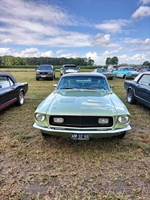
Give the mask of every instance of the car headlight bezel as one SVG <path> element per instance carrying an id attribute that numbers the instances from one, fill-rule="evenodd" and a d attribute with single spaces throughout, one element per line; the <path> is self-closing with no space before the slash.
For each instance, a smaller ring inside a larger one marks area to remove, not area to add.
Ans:
<path id="1" fill-rule="evenodd" d="M 122 116 L 118 116 L 118 121 L 119 123 L 124 124 L 128 123 L 130 118 L 129 117 L 128 115 L 120 115 Z"/>
<path id="2" fill-rule="evenodd" d="M 46 118 L 46 115 L 42 113 L 36 113 L 35 115 L 35 119 L 39 122 L 43 122 Z"/>

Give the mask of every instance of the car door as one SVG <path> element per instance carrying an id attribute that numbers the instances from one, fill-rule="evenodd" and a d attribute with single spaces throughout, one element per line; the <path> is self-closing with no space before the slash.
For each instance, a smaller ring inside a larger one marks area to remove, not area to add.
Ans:
<path id="1" fill-rule="evenodd" d="M 12 81 L 10 77 L 6 76 L 1 76 L 0 79 L 0 110 L 1 110 L 17 101 L 17 92 L 15 87 L 15 83 Z"/>
<path id="2" fill-rule="evenodd" d="M 135 94 L 140 101 L 144 101 L 145 103 L 145 101 L 150 103 L 150 75 L 146 74 L 144 74 L 138 82 L 137 86 L 135 90 Z"/>
<path id="3" fill-rule="evenodd" d="M 120 68 L 120 70 L 117 70 L 117 77 L 122 78 L 125 76 L 128 71 L 128 68 Z"/>
<path id="4" fill-rule="evenodd" d="M 113 72 L 113 73 L 116 77 L 120 77 L 121 71 L 122 73 L 122 68 L 119 68 L 119 69 Z"/>

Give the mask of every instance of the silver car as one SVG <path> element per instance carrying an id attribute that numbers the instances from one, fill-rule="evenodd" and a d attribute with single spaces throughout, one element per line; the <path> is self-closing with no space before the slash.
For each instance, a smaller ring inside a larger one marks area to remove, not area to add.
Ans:
<path id="1" fill-rule="evenodd" d="M 53 66 L 51 65 L 45 64 L 41 64 L 43 65 L 39 65 L 36 71 L 36 80 L 38 81 L 40 79 L 51 79 L 51 80 L 55 79 L 55 70 Z"/>

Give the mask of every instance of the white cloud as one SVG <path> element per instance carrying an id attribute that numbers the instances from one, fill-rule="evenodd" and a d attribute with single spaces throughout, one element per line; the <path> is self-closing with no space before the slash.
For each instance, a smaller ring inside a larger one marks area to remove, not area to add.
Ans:
<path id="1" fill-rule="evenodd" d="M 60 57 L 71 58 L 76 58 L 80 56 L 76 53 L 69 53 L 67 54 L 61 54 Z"/>
<path id="2" fill-rule="evenodd" d="M 126 20 L 112 20 L 108 21 L 104 21 L 103 23 L 95 25 L 97 26 L 94 26 L 98 29 L 109 32 L 114 33 L 122 32 L 122 28 L 123 26 L 127 26 L 128 23 L 130 23 Z"/>
<path id="3" fill-rule="evenodd" d="M 39 21 L 44 24 L 50 22 L 50 24 L 54 25 L 58 24 L 62 24 L 62 20 L 63 21 L 63 25 L 76 23 L 73 17 L 67 13 L 67 11 L 62 8 L 59 7 L 55 4 L 49 4 L 43 1 L 42 5 L 40 2 L 36 1 L 29 1 L 11 0 L 1 0 L 1 5 L 0 9 L 2 13 L 2 16 L 5 16 L 6 19 L 10 19 L 10 22 L 15 19 L 19 21 L 25 20 L 33 22 L 35 22 Z"/>
<path id="4" fill-rule="evenodd" d="M 48 51 L 40 54 L 42 55 L 40 56 L 45 57 L 52 57 L 53 55 L 52 51 Z"/>
<path id="5" fill-rule="evenodd" d="M 1 42 L 3 44 L 9 44 L 13 43 L 13 40 L 9 38 L 4 38 L 6 39 L 2 39 Z"/>
<path id="6" fill-rule="evenodd" d="M 21 0 L 0 0 L 0 17 L 1 21 L 0 34 L 0 47 L 9 47 L 10 44 L 12 48 L 0 48 L 0 55 L 9 55 L 25 57 L 55 56 L 62 57 L 90 57 L 95 60 L 95 63 L 102 63 L 104 64 L 107 57 L 120 56 L 120 62 L 126 61 L 135 63 L 137 58 L 138 62 L 146 61 L 142 59 L 149 60 L 150 56 L 150 38 L 143 38 L 143 40 L 133 36 L 132 38 L 123 38 L 125 33 L 131 31 L 135 24 L 135 20 L 133 20 L 131 30 L 127 30 L 127 26 L 131 25 L 131 21 L 122 19 L 114 20 L 104 20 L 104 18 L 97 19 L 103 23 L 93 24 L 89 21 L 80 17 L 78 14 L 77 18 L 70 9 L 70 11 L 61 4 L 61 7 L 56 5 L 56 1 L 40 0 L 27 0 L 29 1 Z M 150 7 L 146 6 L 150 1 L 150 0 L 141 0 L 140 3 L 145 6 L 140 7 L 132 14 L 132 19 L 136 19 L 150 16 Z M 24 50 L 20 51 L 15 50 L 16 47 Z M 134 30 L 136 33 L 140 30 Z M 56 48 L 53 51 L 52 47 Z M 78 52 L 79 49 L 80 55 Z M 145 58 L 143 55 L 144 52 Z M 141 58 L 141 61 L 138 59 Z"/>
<path id="7" fill-rule="evenodd" d="M 66 50 L 58 50 L 56 53 L 56 55 L 61 54 Z"/>
<path id="8" fill-rule="evenodd" d="M 150 54 L 148 50 L 146 53 L 140 54 L 134 54 L 130 56 L 126 54 L 120 53 L 119 55 L 119 50 L 124 50 L 121 48 L 118 49 L 113 51 L 105 51 L 100 54 L 99 54 L 96 52 L 88 52 L 84 55 L 81 56 L 77 54 L 79 53 L 73 52 L 75 53 L 62 54 L 58 57 L 75 58 L 80 57 L 84 57 L 89 58 L 89 57 L 95 61 L 95 64 L 98 64 L 105 65 L 105 60 L 106 62 L 107 57 L 111 57 L 117 56 L 119 60 L 119 64 L 125 63 L 128 64 L 142 64 L 144 61 L 149 60 Z M 34 47 L 30 48 L 20 51 L 11 50 L 10 48 L 0 48 L 0 56 L 7 55 L 17 56 L 22 57 L 46 57 L 44 56 L 52 57 L 53 55 L 53 51 L 41 52 L 36 48 L 32 48 Z"/>
<path id="9" fill-rule="evenodd" d="M 140 18 L 149 17 L 150 15 L 150 7 L 146 6 L 142 6 L 140 7 L 132 14 L 132 18 L 137 19 L 135 18 Z"/>
<path id="10" fill-rule="evenodd" d="M 150 3 L 150 0 L 141 0 L 139 1 L 143 4 L 147 4 Z"/>
<path id="11" fill-rule="evenodd" d="M 0 48 L 0 56 L 9 55 L 14 55 L 14 52 L 9 48 Z"/>
<path id="12" fill-rule="evenodd" d="M 145 43 L 146 44 L 150 44 L 150 38 L 148 38 L 144 41 Z"/>
<path id="13" fill-rule="evenodd" d="M 108 34 L 105 35 L 100 33 L 98 34 L 94 37 L 92 42 L 90 43 L 94 46 L 104 46 L 110 44 L 110 35 Z"/>
<path id="14" fill-rule="evenodd" d="M 28 48 L 19 52 L 17 52 L 13 55 L 15 56 L 22 57 L 40 57 L 41 53 L 40 52 L 37 48 L 31 47 L 32 48 Z"/>
<path id="15" fill-rule="evenodd" d="M 1 44 L 8 44 L 12 41 L 18 45 L 44 45 L 56 47 L 58 46 L 82 46 L 80 45 L 86 46 L 90 44 L 89 40 L 89 36 L 81 33 L 68 31 L 63 28 L 66 26 L 76 26 L 79 22 L 64 9 L 54 4 L 49 4 L 43 1 L 41 5 L 39 1 L 30 1 L 10 0 L 4 1 L 6 0 L 1 0 L 0 11 L 0 16 L 1 22 L 4 26 L 1 28 L 0 32 Z M 70 45 L 69 44 L 70 41 Z"/>

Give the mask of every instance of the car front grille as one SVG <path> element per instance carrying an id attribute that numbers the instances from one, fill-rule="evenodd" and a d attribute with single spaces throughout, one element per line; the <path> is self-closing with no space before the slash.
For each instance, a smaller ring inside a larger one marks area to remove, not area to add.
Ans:
<path id="1" fill-rule="evenodd" d="M 49 73 L 47 72 L 40 72 L 40 75 L 47 75 Z"/>
<path id="2" fill-rule="evenodd" d="M 97 127 L 109 127 L 113 126 L 113 117 L 107 116 L 50 116 L 49 121 L 50 125 L 57 126 L 71 127 L 86 128 L 86 127 L 88 128 L 92 127 L 90 128 Z M 99 118 L 107 118 L 109 119 L 107 124 L 99 124 L 98 121 Z M 60 118 L 60 117 L 64 119 L 64 122 L 59 124 L 54 122 L 53 118 L 55 117 L 56 119 L 57 117 Z"/>

